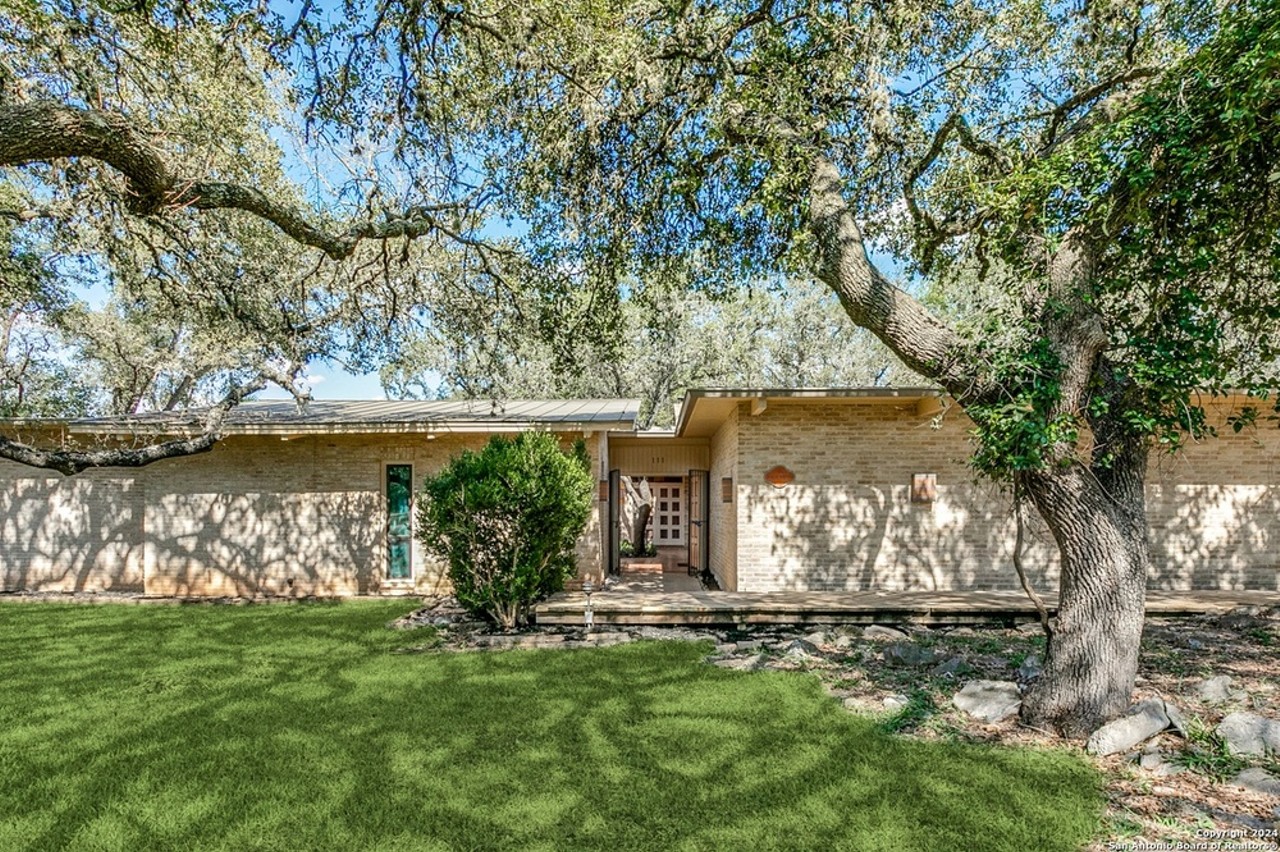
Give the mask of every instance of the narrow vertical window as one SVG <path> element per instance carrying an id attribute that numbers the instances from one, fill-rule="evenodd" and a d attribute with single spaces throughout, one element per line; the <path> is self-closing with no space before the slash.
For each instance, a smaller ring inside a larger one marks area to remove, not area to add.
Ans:
<path id="1" fill-rule="evenodd" d="M 408 580 L 412 578 L 411 542 L 412 530 L 412 465 L 395 464 L 386 466 L 388 568 L 387 578 L 391 580 Z"/>

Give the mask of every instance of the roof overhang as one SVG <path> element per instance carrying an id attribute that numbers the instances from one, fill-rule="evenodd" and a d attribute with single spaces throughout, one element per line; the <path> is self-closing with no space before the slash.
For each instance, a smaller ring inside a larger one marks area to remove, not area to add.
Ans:
<path id="1" fill-rule="evenodd" d="M 680 409 L 675 432 L 679 437 L 708 437 L 714 434 L 734 410 L 745 403 L 748 415 L 762 415 L 772 404 L 791 404 L 808 401 L 853 405 L 894 405 L 911 408 L 913 413 L 920 416 L 935 414 L 942 409 L 946 397 L 943 391 L 933 388 L 868 387 L 864 388 L 740 389 L 698 389 L 687 392 Z"/>
<path id="2" fill-rule="evenodd" d="M 332 402 L 322 401 L 301 409 L 290 403 L 245 403 L 230 412 L 221 428 L 222 435 L 271 435 L 288 437 L 316 435 L 395 434 L 507 433 L 536 430 L 591 433 L 633 429 L 639 406 L 638 400 L 571 400 L 567 401 L 521 401 L 480 414 L 489 406 L 479 406 L 468 400 L 454 405 L 448 401 L 430 401 L 419 404 L 371 401 Z M 193 410 L 126 416 L 77 419 L 0 419 L 0 428 L 62 430 L 70 434 L 131 436 L 136 435 L 169 436 L 201 434 L 205 427 L 205 411 Z"/>

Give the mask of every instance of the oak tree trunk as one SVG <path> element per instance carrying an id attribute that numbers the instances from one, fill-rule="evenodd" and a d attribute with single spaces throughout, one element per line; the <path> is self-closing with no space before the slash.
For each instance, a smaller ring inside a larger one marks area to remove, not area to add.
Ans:
<path id="1" fill-rule="evenodd" d="M 1053 535 L 1061 557 L 1060 600 L 1043 672 L 1023 701 L 1022 719 L 1032 726 L 1057 730 L 1067 737 L 1083 737 L 1128 709 L 1137 669 L 1144 616 L 1146 580 L 1150 561 L 1143 483 L 1146 452 L 1137 450 L 1100 469 L 1077 464 L 1063 470 L 1023 475 L 1022 484 Z"/>

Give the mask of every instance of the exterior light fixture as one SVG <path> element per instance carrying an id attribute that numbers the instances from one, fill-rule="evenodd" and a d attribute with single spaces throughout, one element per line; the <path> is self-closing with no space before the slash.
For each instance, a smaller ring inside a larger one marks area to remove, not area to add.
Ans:
<path id="1" fill-rule="evenodd" d="M 584 610 L 584 623 L 585 631 L 589 633 L 593 627 L 594 621 L 594 614 L 592 600 L 592 595 L 595 590 L 594 584 L 590 578 L 583 580 L 582 590 L 586 598 Z"/>

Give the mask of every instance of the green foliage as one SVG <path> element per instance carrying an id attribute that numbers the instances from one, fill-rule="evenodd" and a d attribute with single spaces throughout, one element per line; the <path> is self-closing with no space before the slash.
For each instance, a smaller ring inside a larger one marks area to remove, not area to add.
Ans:
<path id="1" fill-rule="evenodd" d="M 620 556 L 624 558 L 647 557 L 653 557 L 657 555 L 657 546 L 652 542 L 645 542 L 639 549 L 629 540 L 624 539 L 620 543 Z"/>
<path id="2" fill-rule="evenodd" d="M 1173 756 L 1175 762 L 1195 772 L 1209 777 L 1220 782 L 1228 780 L 1249 766 L 1249 761 L 1231 753 L 1225 742 L 1199 717 L 1193 717 L 1188 724 L 1186 747 Z"/>
<path id="3" fill-rule="evenodd" d="M 1037 260 L 1029 233 L 1054 245 L 1070 230 L 1102 247 L 1097 270 L 1080 296 L 1098 311 L 1112 344 L 1105 355 L 1112 369 L 1124 372 L 1123 397 L 1097 393 L 1081 416 L 1111 418 L 1127 431 L 1169 451 L 1215 431 L 1199 401 L 1239 389 L 1269 397 L 1280 378 L 1280 176 L 1280 22 L 1273 3 L 1262 0 L 1233 6 L 1214 33 L 1184 58 L 1158 70 L 1153 81 L 1136 92 L 1119 96 L 1107 115 L 981 193 L 996 224 L 980 243 L 1027 276 L 1034 277 Z M 1257 409 L 1252 407 L 1227 421 L 1235 431 L 1257 424 Z M 1033 357 L 1018 382 L 1033 383 L 1046 365 Z M 1005 436 L 983 428 L 981 438 L 997 447 L 1008 443 Z M 1038 437 L 1052 440 L 1054 423 L 1040 423 Z M 1011 456 L 1015 469 L 1028 454 Z M 1016 421 L 1000 428 L 1018 430 Z M 1053 409 L 1039 404 L 1042 415 Z"/>
<path id="4" fill-rule="evenodd" d="M 937 714 L 938 710 L 929 691 L 921 689 L 913 689 L 910 694 L 906 705 L 883 720 L 879 724 L 880 729 L 889 733 L 900 733 L 913 730 L 921 725 Z"/>
<path id="5" fill-rule="evenodd" d="M 593 493 L 590 460 L 580 440 L 569 454 L 562 451 L 552 433 L 525 431 L 512 439 L 495 434 L 479 452 L 465 451 L 442 470 L 426 480 L 418 510 L 419 536 L 426 548 L 447 562 L 456 597 L 470 612 L 496 621 L 509 630 L 527 620 L 529 605 L 563 588 L 576 567 L 575 546 L 590 516 Z"/>

